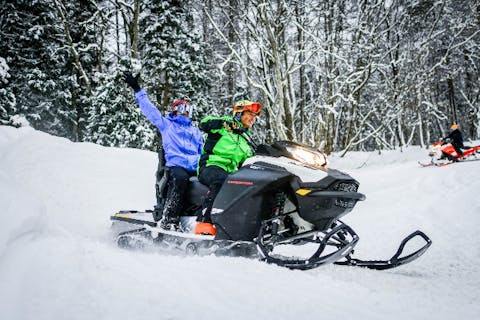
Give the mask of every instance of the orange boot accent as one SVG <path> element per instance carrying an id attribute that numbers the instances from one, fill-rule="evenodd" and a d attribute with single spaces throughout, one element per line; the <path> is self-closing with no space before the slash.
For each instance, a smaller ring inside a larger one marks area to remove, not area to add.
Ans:
<path id="1" fill-rule="evenodd" d="M 196 226 L 195 227 L 194 233 L 200 235 L 214 235 L 216 234 L 216 230 L 212 223 L 204 222 L 197 222 Z"/>

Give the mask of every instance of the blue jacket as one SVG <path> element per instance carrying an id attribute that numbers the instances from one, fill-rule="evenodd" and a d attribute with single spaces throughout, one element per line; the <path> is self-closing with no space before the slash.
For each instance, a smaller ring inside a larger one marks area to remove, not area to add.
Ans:
<path id="1" fill-rule="evenodd" d="M 162 142 L 165 154 L 166 166 L 170 167 L 175 166 L 181 167 L 194 172 L 197 168 L 198 161 L 201 154 L 203 139 L 201 132 L 197 127 L 192 126 L 192 119 L 186 116 L 170 114 L 164 118 L 158 109 L 152 104 L 144 90 L 141 90 L 135 93 L 136 101 L 142 112 L 150 122 L 156 126 L 162 135 Z"/>

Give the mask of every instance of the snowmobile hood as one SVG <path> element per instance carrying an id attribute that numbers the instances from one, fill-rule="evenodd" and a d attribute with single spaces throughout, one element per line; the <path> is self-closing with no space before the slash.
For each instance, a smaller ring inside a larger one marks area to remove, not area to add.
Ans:
<path id="1" fill-rule="evenodd" d="M 285 157 L 274 157 L 258 155 L 253 157 L 246 160 L 244 166 L 249 164 L 253 165 L 257 162 L 265 162 L 281 167 L 295 175 L 304 183 L 314 183 L 319 181 L 323 179 L 329 175 L 329 169 L 318 169 L 309 167 L 302 163 L 298 161 Z"/>

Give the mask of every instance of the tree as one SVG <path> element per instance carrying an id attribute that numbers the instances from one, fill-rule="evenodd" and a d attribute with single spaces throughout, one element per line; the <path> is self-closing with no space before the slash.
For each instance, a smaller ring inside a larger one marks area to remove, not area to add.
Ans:
<path id="1" fill-rule="evenodd" d="M 177 0 L 168 0 L 166 1 L 150 1 L 145 3 L 139 24 L 141 37 L 139 46 L 144 69 L 142 76 L 145 86 L 159 107 L 164 110 L 175 99 L 186 99 L 191 101 L 201 113 L 211 106 L 212 98 L 207 95 L 211 83 L 216 80 L 210 64 L 208 47 L 202 42 L 199 34 L 196 30 L 193 16 L 188 9 L 190 5 L 189 1 Z"/>
<path id="2" fill-rule="evenodd" d="M 59 80 L 66 77 L 63 67 L 66 62 L 65 57 L 57 54 L 62 42 L 56 37 L 59 33 L 58 25 L 49 2 L 40 0 L 35 2 L 18 0 L 0 3 L 0 31 L 1 36 L 0 43 L 0 51 L 9 67 L 9 73 L 13 75 L 8 84 L 8 90 L 16 99 L 16 113 L 24 115 L 31 124 L 36 128 L 55 134 L 67 136 L 71 128 L 71 112 L 68 108 L 69 95 L 65 92 L 67 88 Z"/>
<path id="3" fill-rule="evenodd" d="M 24 115 L 35 128 L 78 141 L 93 141 L 103 144 L 150 148 L 152 128 L 147 126 L 134 107 L 132 97 L 118 78 L 125 65 L 133 65 L 132 71 L 141 73 L 142 84 L 155 104 L 164 112 L 173 99 L 185 98 L 195 104 L 197 116 L 226 114 L 237 99 L 257 100 L 263 103 L 264 111 L 254 132 L 257 140 L 289 139 L 313 145 L 327 152 L 405 147 L 414 144 L 426 146 L 445 131 L 452 122 L 460 122 L 467 138 L 480 138 L 480 27 L 479 2 L 470 0 L 373 1 L 351 0 L 206 0 L 143 0 L 84 0 L 73 2 L 58 0 L 46 1 L 11 0 L 0 2 L 0 48 L 1 56 L 0 101 L 2 123 L 9 122 L 12 114 Z M 111 116 L 115 125 L 107 121 Z"/>
<path id="4" fill-rule="evenodd" d="M 13 121 L 12 116 L 15 115 L 16 109 L 16 100 L 14 95 L 11 91 L 8 86 L 8 80 L 11 76 L 8 72 L 9 68 L 4 58 L 0 56 L 0 125 L 13 125 Z"/>
<path id="5" fill-rule="evenodd" d="M 69 107 L 72 114 L 72 133 L 74 141 L 83 141 L 86 128 L 86 119 L 89 106 L 88 102 L 93 93 L 94 80 L 93 75 L 102 68 L 101 64 L 103 51 L 102 49 L 103 37 L 102 39 L 105 20 L 100 8 L 92 0 L 83 0 L 72 3 L 61 0 L 54 0 L 58 20 L 61 24 L 63 46 L 60 50 L 66 55 L 67 61 L 63 75 L 68 75 L 68 79 L 70 96 Z"/>
<path id="6" fill-rule="evenodd" d="M 106 146 L 133 147 L 145 149 L 152 149 L 154 145 L 155 133 L 154 129 L 141 113 L 134 101 L 132 90 L 125 85 L 120 67 L 114 74 L 101 74 L 99 80 L 99 84 L 95 89 L 89 101 L 91 108 L 89 109 L 86 141 L 89 141 Z"/>

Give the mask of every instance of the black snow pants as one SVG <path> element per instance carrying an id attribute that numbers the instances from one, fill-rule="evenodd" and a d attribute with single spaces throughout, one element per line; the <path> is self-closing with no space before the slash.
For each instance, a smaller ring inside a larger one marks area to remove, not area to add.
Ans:
<path id="1" fill-rule="evenodd" d="M 211 165 L 213 166 L 201 167 L 199 171 L 199 181 L 205 185 L 207 185 L 209 189 L 209 192 L 202 205 L 202 210 L 198 214 L 197 220 L 203 222 L 211 222 L 211 213 L 214 201 L 228 175 L 227 171 L 217 166 Z"/>
<path id="2" fill-rule="evenodd" d="M 169 176 L 168 181 L 168 186 L 166 199 L 163 211 L 163 219 L 170 222 L 178 222 L 179 216 L 183 208 L 186 190 L 189 182 L 189 178 L 196 175 L 196 172 L 188 171 L 184 168 L 175 166 L 176 167 L 170 167 L 168 172 Z"/>

